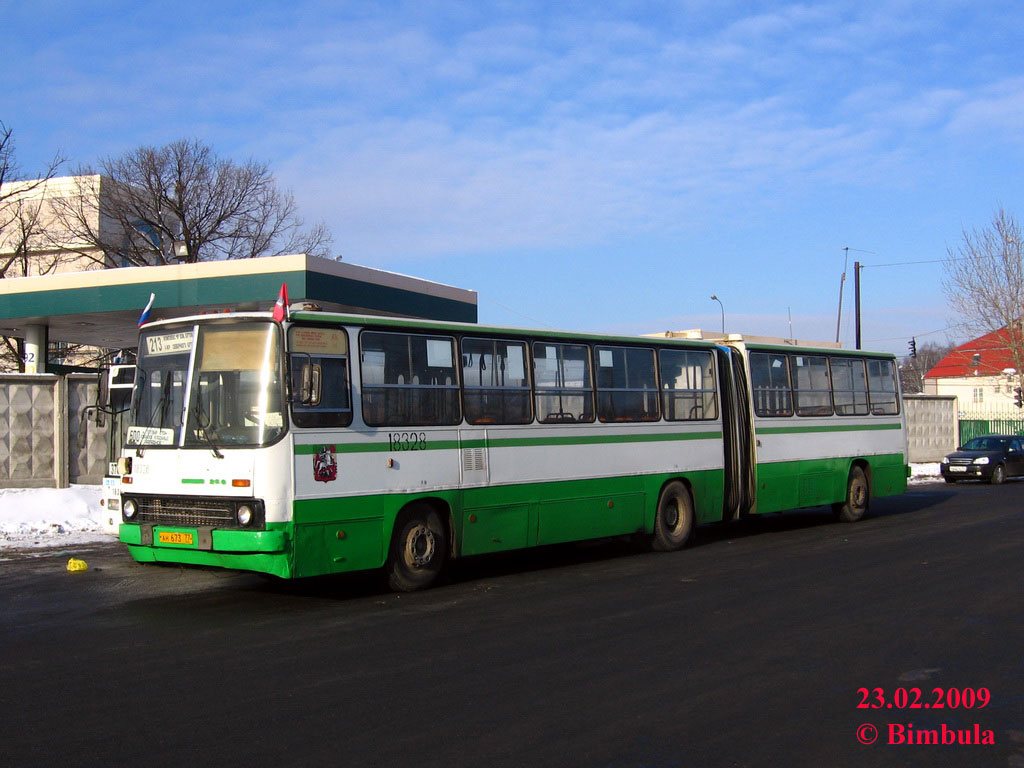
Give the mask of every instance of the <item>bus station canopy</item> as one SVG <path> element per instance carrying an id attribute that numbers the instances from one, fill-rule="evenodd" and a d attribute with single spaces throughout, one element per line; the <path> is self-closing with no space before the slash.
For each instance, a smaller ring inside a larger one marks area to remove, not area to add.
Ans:
<path id="1" fill-rule="evenodd" d="M 31 329 L 45 328 L 48 340 L 117 349 L 136 347 L 139 318 L 152 293 L 154 299 L 149 320 L 173 318 L 206 312 L 267 310 L 273 306 L 284 283 L 291 303 L 306 301 L 319 305 L 323 310 L 468 322 L 477 322 L 477 295 L 473 291 L 357 265 L 300 254 L 252 259 L 85 271 L 0 280 L 0 334 L 25 339 Z"/>

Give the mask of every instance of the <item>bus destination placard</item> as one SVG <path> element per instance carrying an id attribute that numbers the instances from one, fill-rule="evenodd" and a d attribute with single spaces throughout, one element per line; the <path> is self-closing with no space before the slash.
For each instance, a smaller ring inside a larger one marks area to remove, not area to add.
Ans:
<path id="1" fill-rule="evenodd" d="M 177 354 L 191 352 L 193 340 L 193 331 L 184 331 L 175 333 L 156 335 L 146 337 L 146 348 L 147 354 L 152 356 Z"/>

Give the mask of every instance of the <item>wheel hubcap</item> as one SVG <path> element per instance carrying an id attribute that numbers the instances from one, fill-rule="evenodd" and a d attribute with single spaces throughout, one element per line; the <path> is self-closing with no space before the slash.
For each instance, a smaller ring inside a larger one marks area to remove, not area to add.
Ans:
<path id="1" fill-rule="evenodd" d="M 858 508 L 864 506 L 865 500 L 865 486 L 858 484 L 853 487 L 851 497 L 852 505 Z"/>
<path id="2" fill-rule="evenodd" d="M 406 559 L 414 568 L 429 565 L 433 558 L 436 550 L 436 541 L 434 532 L 425 525 L 419 524 L 409 532 L 406 542 Z"/>
<path id="3" fill-rule="evenodd" d="M 673 532 L 678 528 L 680 520 L 680 516 L 677 504 L 671 503 L 665 506 L 663 517 L 666 527 Z"/>
<path id="4" fill-rule="evenodd" d="M 679 512 L 679 502 L 673 501 L 665 506 L 665 512 L 662 517 L 665 521 L 665 527 L 675 534 L 679 529 L 680 525 L 682 525 L 683 517 Z"/>

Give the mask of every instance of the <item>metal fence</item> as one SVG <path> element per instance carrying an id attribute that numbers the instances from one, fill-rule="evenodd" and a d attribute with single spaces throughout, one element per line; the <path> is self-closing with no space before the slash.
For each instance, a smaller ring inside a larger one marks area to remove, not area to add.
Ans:
<path id="1" fill-rule="evenodd" d="M 1024 435 L 1024 412 L 1018 409 L 1009 411 L 993 413 L 964 411 L 960 412 L 959 431 L 959 445 L 962 445 L 972 438 L 983 435 L 992 434 Z"/>
<path id="2" fill-rule="evenodd" d="M 97 402 L 98 376 L 89 374 L 54 375 L 50 374 L 0 374 L 0 488 L 67 487 L 69 483 L 101 484 L 108 465 L 108 433 L 111 421 L 105 416 L 100 424 L 88 418 L 88 410 Z"/>

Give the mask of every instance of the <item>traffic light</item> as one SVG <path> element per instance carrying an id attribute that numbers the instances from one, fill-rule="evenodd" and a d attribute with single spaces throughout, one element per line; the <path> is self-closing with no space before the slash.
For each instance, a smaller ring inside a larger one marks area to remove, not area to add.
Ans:
<path id="1" fill-rule="evenodd" d="M 909 342 L 909 346 L 910 356 L 913 358 L 917 358 L 916 339 L 912 337 Z"/>
<path id="2" fill-rule="evenodd" d="M 1022 399 L 1022 388 L 1019 386 L 1014 389 L 1014 405 L 1018 408 L 1024 407 L 1024 399 Z"/>

